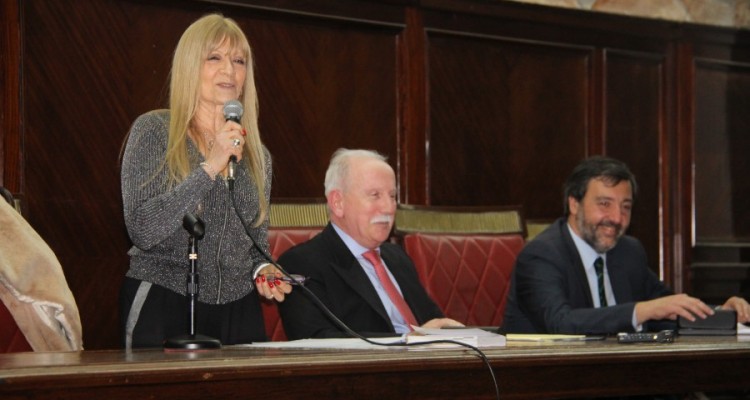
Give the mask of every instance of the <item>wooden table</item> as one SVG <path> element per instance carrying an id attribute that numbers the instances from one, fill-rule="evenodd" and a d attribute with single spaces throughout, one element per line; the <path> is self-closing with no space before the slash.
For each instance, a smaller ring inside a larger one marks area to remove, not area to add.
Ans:
<path id="1" fill-rule="evenodd" d="M 5 399 L 204 399 L 246 398 L 377 399 L 422 398 L 439 399 L 493 399 L 494 391 L 489 372 L 478 356 L 470 350 L 456 349 L 311 350 L 297 349 L 254 349 L 226 347 L 222 350 L 193 353 L 169 353 L 159 350 L 0 354 L 0 398 Z M 509 343 L 507 347 L 484 351 L 498 378 L 502 399 L 526 399 L 750 389 L 750 340 L 739 340 L 734 337 L 679 337 L 673 344 L 619 344 L 613 339 L 596 342 L 558 343 Z"/>

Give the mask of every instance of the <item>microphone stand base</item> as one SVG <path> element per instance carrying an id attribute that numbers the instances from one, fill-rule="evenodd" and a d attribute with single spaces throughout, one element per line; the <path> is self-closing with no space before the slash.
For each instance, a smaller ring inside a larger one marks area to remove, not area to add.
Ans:
<path id="1" fill-rule="evenodd" d="M 183 335 L 167 339 L 164 343 L 164 351 L 195 351 L 206 350 L 221 349 L 222 346 L 220 340 L 203 335 L 198 334 L 194 335 Z"/>

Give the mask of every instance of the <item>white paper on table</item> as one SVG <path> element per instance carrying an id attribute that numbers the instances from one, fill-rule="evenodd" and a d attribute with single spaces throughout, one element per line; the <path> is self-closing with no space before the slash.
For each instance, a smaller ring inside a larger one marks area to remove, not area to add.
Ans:
<path id="1" fill-rule="evenodd" d="M 333 338 L 329 339 L 305 339 L 290 341 L 286 341 L 256 342 L 251 344 L 241 345 L 235 347 L 264 348 L 283 348 L 306 349 L 378 349 L 403 348 L 398 346 L 386 346 L 369 343 L 361 339 L 355 338 L 344 338 L 338 339 Z M 373 342 L 386 344 L 397 343 L 403 343 L 402 337 L 388 337 L 386 338 L 368 338 Z"/>
<path id="2" fill-rule="evenodd" d="M 406 337 L 407 343 L 423 343 L 436 340 L 450 340 L 481 348 L 488 347 L 502 347 L 506 345 L 506 340 L 505 336 L 499 334 L 476 328 L 436 329 L 424 328 L 413 326 L 414 332 Z M 434 345 L 441 347 L 450 347 L 451 343 L 443 343 Z"/>

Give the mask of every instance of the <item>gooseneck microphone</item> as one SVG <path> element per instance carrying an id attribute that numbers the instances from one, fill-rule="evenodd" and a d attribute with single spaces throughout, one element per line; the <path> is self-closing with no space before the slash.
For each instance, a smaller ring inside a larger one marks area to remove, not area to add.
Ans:
<path id="1" fill-rule="evenodd" d="M 237 100 L 230 100 L 224 104 L 223 113 L 226 121 L 232 121 L 238 123 L 240 123 L 241 118 L 244 111 L 242 103 Z M 235 172 L 237 161 L 236 156 L 232 155 L 229 160 L 228 167 L 227 182 L 230 190 L 234 189 Z"/>
<path id="2" fill-rule="evenodd" d="M 191 213 L 187 213 L 183 219 L 183 227 L 189 234 L 189 250 L 190 270 L 187 279 L 186 293 L 189 299 L 188 308 L 188 316 L 189 333 L 166 339 L 164 342 L 164 347 L 165 351 L 191 351 L 196 350 L 221 349 L 221 342 L 217 339 L 196 333 L 196 302 L 199 295 L 199 282 L 197 268 L 198 253 L 196 241 L 202 239 L 205 233 L 205 226 L 203 220 L 199 217 Z"/>

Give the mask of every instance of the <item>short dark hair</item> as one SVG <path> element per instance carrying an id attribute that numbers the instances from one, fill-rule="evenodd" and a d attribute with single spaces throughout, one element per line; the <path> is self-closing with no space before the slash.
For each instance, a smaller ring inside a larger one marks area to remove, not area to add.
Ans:
<path id="1" fill-rule="evenodd" d="M 623 181 L 629 181 L 632 191 L 634 200 L 637 193 L 637 185 L 635 177 L 626 164 L 621 161 L 612 158 L 601 156 L 594 156 L 584 160 L 576 166 L 568 178 L 564 186 L 563 193 L 564 216 L 568 216 L 570 212 L 567 198 L 572 197 L 580 202 L 586 194 L 589 182 L 593 179 L 601 178 L 608 184 L 616 185 Z"/>

